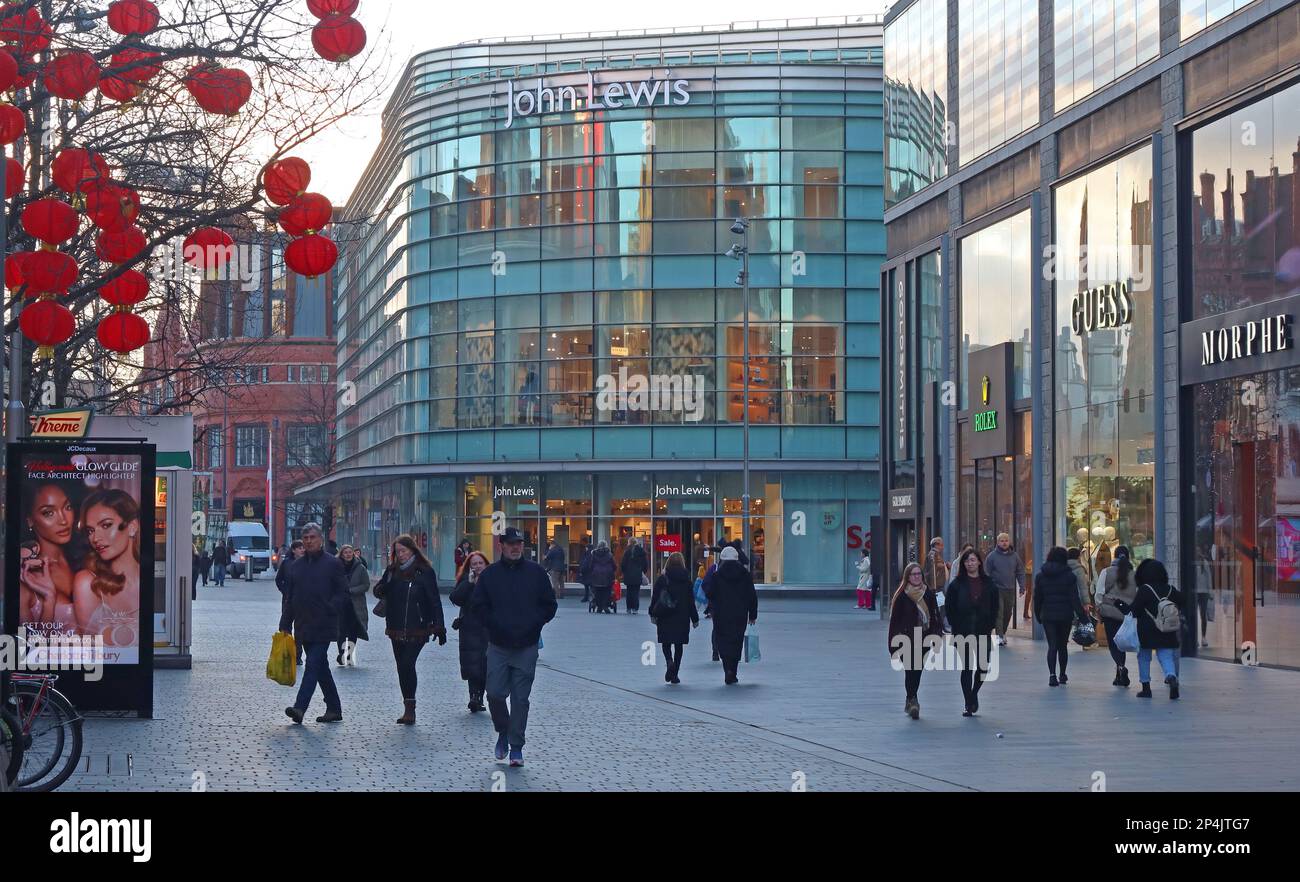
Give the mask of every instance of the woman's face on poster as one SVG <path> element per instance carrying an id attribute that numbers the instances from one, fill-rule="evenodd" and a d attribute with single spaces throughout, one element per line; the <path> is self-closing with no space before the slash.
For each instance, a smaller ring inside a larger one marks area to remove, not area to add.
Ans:
<path id="1" fill-rule="evenodd" d="M 97 555 L 105 562 L 112 562 L 129 550 L 134 533 L 137 528 L 135 521 L 124 521 L 112 507 L 95 504 L 87 513 L 86 534 L 89 542 Z"/>
<path id="2" fill-rule="evenodd" d="M 71 541 L 73 528 L 76 522 L 76 514 L 66 493 L 56 485 L 45 485 L 38 490 L 33 500 L 32 508 L 28 515 L 28 521 L 37 537 L 44 542 L 62 546 Z"/>

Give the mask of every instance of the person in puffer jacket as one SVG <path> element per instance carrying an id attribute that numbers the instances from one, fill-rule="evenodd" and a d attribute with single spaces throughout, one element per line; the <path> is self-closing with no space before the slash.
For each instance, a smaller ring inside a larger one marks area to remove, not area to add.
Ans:
<path id="1" fill-rule="evenodd" d="M 445 645 L 447 638 L 436 574 L 432 565 L 411 536 L 404 534 L 393 541 L 392 561 L 374 590 L 375 596 L 384 600 L 386 609 L 386 635 L 391 639 L 405 710 L 404 715 L 397 720 L 398 724 L 413 725 L 415 720 L 417 679 L 416 663 L 421 652 L 431 637 L 436 637 L 441 645 Z"/>
<path id="2" fill-rule="evenodd" d="M 1076 617 L 1081 620 L 1087 615 L 1079 599 L 1078 583 L 1068 564 L 1066 548 L 1056 546 L 1049 551 L 1045 562 L 1034 583 L 1033 607 L 1035 618 L 1042 624 L 1047 640 L 1047 660 L 1049 671 L 1049 686 L 1054 687 L 1067 683 L 1068 646 L 1071 625 Z M 1060 676 L 1058 681 L 1057 671 L 1058 664 Z"/>

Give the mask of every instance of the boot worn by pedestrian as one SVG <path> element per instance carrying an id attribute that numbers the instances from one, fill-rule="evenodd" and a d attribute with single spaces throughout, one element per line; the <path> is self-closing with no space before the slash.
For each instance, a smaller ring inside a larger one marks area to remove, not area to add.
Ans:
<path id="1" fill-rule="evenodd" d="M 1172 700 L 1176 700 L 1179 698 L 1180 694 L 1179 682 L 1176 676 L 1171 674 L 1167 676 L 1165 681 L 1169 688 L 1169 698 Z"/>
<path id="2" fill-rule="evenodd" d="M 501 761 L 506 759 L 509 748 L 508 743 L 508 737 L 506 733 L 500 733 L 497 740 L 494 750 L 494 756 L 497 761 Z"/>
<path id="3" fill-rule="evenodd" d="M 1123 686 L 1122 675 L 1123 668 L 1119 666 L 1116 666 L 1115 676 L 1112 682 L 1112 685 L 1117 686 Z"/>
<path id="4" fill-rule="evenodd" d="M 397 724 L 408 725 L 414 725 L 416 721 L 415 713 L 416 707 L 416 700 L 404 700 L 404 706 L 405 710 L 403 715 L 396 720 Z"/>
<path id="5" fill-rule="evenodd" d="M 1131 684 L 1130 675 L 1126 667 L 1121 667 L 1120 670 L 1121 687 L 1128 688 Z"/>
<path id="6" fill-rule="evenodd" d="M 304 715 L 304 710 L 291 706 L 285 708 L 285 714 L 292 719 L 294 723 L 300 725 L 303 723 Z"/>
<path id="7" fill-rule="evenodd" d="M 326 713 L 316 718 L 316 723 L 333 723 L 342 721 L 343 717 L 340 711 L 328 711 L 327 709 Z"/>
<path id="8" fill-rule="evenodd" d="M 915 698 L 910 698 L 906 700 L 905 713 L 914 720 L 919 719 L 919 701 Z"/>
<path id="9" fill-rule="evenodd" d="M 509 751 L 509 767 L 521 767 L 525 764 L 521 747 L 511 747 Z"/>
<path id="10" fill-rule="evenodd" d="M 1152 698 L 1152 692 L 1149 683 L 1142 683 L 1140 692 L 1136 693 L 1136 697 L 1141 698 Z"/>
<path id="11" fill-rule="evenodd" d="M 1058 678 L 1055 674 L 1049 676 L 1049 687 L 1057 687 L 1059 684 Z"/>

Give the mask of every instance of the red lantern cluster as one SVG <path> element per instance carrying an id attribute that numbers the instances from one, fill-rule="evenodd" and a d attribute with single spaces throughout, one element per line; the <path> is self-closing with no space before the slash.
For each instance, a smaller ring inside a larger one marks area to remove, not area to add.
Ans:
<path id="1" fill-rule="evenodd" d="M 278 213 L 278 225 L 293 238 L 316 234 L 328 226 L 332 219 L 333 207 L 328 198 L 318 193 L 306 193 L 297 197 Z"/>
<path id="2" fill-rule="evenodd" d="M 319 56 L 331 62 L 342 63 L 360 54 L 367 44 L 367 34 L 361 23 L 351 16 L 359 7 L 359 0 L 307 0 L 308 10 L 320 20 L 312 32 L 312 45 Z"/>
<path id="3" fill-rule="evenodd" d="M 0 20 L 0 42 L 14 47 L 23 55 L 30 56 L 49 47 L 54 35 L 52 27 L 46 22 L 38 9 L 32 8 L 26 11 L 8 15 Z"/>
<path id="4" fill-rule="evenodd" d="M 149 342 L 150 330 L 147 322 L 139 316 L 130 313 L 130 308 L 144 301 L 149 291 L 149 280 L 139 271 L 129 270 L 104 285 L 100 290 L 100 296 L 115 308 L 111 314 L 102 319 L 97 329 L 97 336 L 101 344 L 108 350 L 125 354 L 140 348 Z"/>
<path id="5" fill-rule="evenodd" d="M 70 339 L 75 330 L 75 320 L 70 310 L 58 301 L 79 278 L 79 270 L 74 259 L 68 255 L 54 250 L 43 249 L 36 251 L 15 253 L 7 259 L 5 269 L 6 285 L 14 290 L 22 288 L 26 297 L 35 301 L 24 308 L 19 318 L 20 327 L 25 336 L 37 344 L 37 358 L 52 358 L 54 347 Z"/>
<path id="6" fill-rule="evenodd" d="M 101 155 L 78 148 L 69 148 L 61 151 L 55 156 L 51 166 L 52 177 L 56 186 L 73 197 L 74 208 L 84 204 L 84 193 L 93 186 L 110 180 L 111 172 L 107 162 Z"/>
<path id="7" fill-rule="evenodd" d="M 284 259 L 289 269 L 308 278 L 315 278 L 330 271 L 337 261 L 339 252 L 335 242 L 320 232 L 332 222 L 333 207 L 328 198 L 320 194 L 305 192 L 311 180 L 311 168 L 305 161 L 294 156 L 272 162 L 264 171 L 262 177 L 268 200 L 275 205 L 284 207 L 272 213 L 279 226 L 294 239 L 285 250 Z"/>
<path id="8" fill-rule="evenodd" d="M 252 81 L 248 74 L 238 69 L 220 67 L 214 63 L 202 63 L 191 68 L 184 79 L 184 85 L 202 109 L 210 113 L 230 116 L 236 114 L 250 98 L 252 93 Z"/>
<path id="9" fill-rule="evenodd" d="M 277 205 L 287 205 L 297 197 L 304 194 L 311 179 L 311 169 L 305 161 L 295 157 L 289 157 L 271 163 L 265 170 L 263 178 L 268 200 Z"/>

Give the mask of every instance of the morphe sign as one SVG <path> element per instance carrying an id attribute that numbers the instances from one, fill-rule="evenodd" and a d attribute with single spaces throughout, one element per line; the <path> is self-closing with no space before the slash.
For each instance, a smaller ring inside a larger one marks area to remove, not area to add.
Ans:
<path id="1" fill-rule="evenodd" d="M 1181 327 L 1181 383 L 1185 385 L 1263 371 L 1300 367 L 1300 350 L 1296 346 L 1295 327 L 1300 311 L 1300 294 L 1295 296 L 1185 323 Z"/>
<path id="2" fill-rule="evenodd" d="M 668 78 L 649 78 L 638 81 L 617 81 L 597 84 L 592 73 L 588 71 L 585 86 L 544 86 L 540 77 L 532 87 L 510 81 L 506 85 L 506 115 L 505 128 L 510 128 L 516 119 L 536 114 L 637 107 L 687 105 L 690 101 L 690 81 L 686 79 Z"/>

